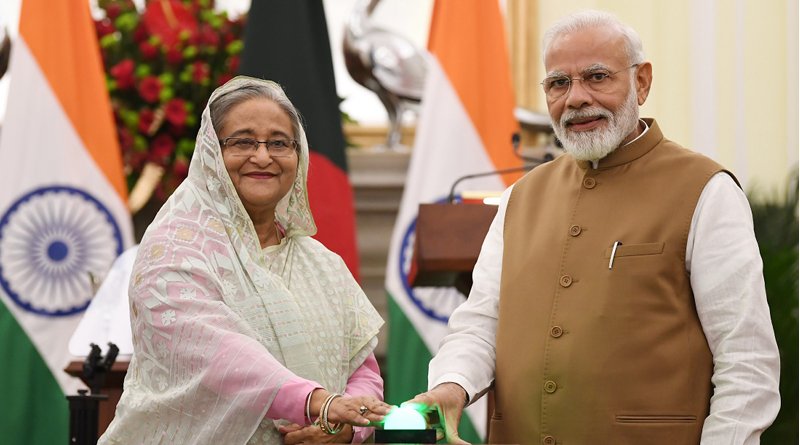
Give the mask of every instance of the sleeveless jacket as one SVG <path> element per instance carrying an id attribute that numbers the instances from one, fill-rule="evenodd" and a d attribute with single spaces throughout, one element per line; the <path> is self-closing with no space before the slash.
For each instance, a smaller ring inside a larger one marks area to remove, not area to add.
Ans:
<path id="1" fill-rule="evenodd" d="M 703 422 L 710 408 L 712 357 L 697 315 L 685 261 L 688 234 L 697 201 L 708 180 L 723 168 L 713 161 L 665 139 L 655 121 L 647 120 L 650 129 L 636 141 L 609 154 L 594 170 L 589 163 L 565 155 L 530 172 L 513 187 L 506 212 L 497 340 L 495 408 L 490 426 L 490 443 L 593 444 L 632 444 L 667 445 L 699 443 Z"/>

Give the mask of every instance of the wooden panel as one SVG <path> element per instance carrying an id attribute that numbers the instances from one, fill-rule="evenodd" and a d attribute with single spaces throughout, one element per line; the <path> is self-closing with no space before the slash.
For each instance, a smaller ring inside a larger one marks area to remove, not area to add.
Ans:
<path id="1" fill-rule="evenodd" d="M 497 206 L 477 204 L 458 204 L 420 204 L 417 223 L 414 253 L 414 263 L 410 277 L 412 286 L 441 286 L 461 284 L 459 281 L 467 280 L 471 286 L 471 273 L 478 257 L 483 240 L 497 211 Z"/>

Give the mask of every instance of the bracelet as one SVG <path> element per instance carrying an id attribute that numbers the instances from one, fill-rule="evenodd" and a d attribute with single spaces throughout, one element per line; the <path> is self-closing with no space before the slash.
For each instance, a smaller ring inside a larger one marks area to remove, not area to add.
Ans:
<path id="1" fill-rule="evenodd" d="M 329 435 L 333 435 L 339 433 L 344 427 L 343 423 L 338 423 L 332 426 L 330 424 L 328 420 L 328 413 L 330 406 L 335 398 L 342 396 L 336 393 L 331 393 L 324 402 L 320 411 L 319 425 L 323 432 Z"/>
<path id="2" fill-rule="evenodd" d="M 311 399 L 314 391 L 317 389 L 315 388 L 308 394 L 305 405 L 305 415 L 309 424 L 313 424 L 313 420 L 311 419 L 310 408 Z"/>

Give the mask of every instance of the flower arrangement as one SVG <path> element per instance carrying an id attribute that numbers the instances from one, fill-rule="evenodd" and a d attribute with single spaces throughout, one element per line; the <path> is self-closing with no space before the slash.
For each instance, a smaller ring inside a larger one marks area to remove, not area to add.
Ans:
<path id="1" fill-rule="evenodd" d="M 149 0 L 142 11 L 138 11 L 132 0 L 98 0 L 98 7 L 105 13 L 95 24 L 106 72 L 107 84 L 115 117 L 129 190 L 139 187 L 140 180 L 151 183 L 146 186 L 162 202 L 186 176 L 199 125 L 198 110 L 202 110 L 214 89 L 234 76 L 238 69 L 240 55 L 243 45 L 241 38 L 245 18 L 231 20 L 225 12 L 215 12 L 213 0 Z M 141 175 L 147 170 L 159 172 L 154 175 Z M 146 193 L 146 203 L 151 193 Z"/>

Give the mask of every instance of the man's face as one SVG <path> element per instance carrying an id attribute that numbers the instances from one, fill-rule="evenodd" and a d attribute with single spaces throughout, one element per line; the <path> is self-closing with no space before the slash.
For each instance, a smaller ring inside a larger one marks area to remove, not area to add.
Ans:
<path id="1" fill-rule="evenodd" d="M 556 134 L 563 144 L 566 150 L 578 159 L 589 160 L 601 159 L 620 145 L 632 140 L 637 134 L 639 95 L 637 84 L 638 66 L 632 67 L 625 50 L 625 41 L 618 31 L 598 27 L 585 29 L 559 36 L 553 41 L 545 58 L 547 77 L 566 76 L 572 79 L 570 89 L 563 96 L 547 99 L 548 107 Z M 609 76 L 599 89 L 585 81 L 576 78 L 589 79 L 594 72 Z"/>

